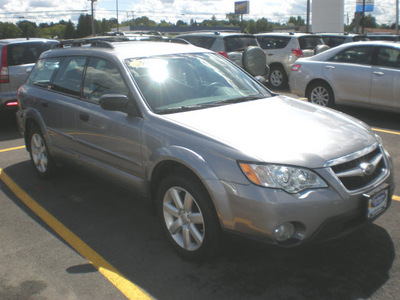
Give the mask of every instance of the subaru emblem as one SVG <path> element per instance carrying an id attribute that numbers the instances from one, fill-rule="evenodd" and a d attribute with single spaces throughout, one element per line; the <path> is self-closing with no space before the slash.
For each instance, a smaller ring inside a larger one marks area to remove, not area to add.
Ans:
<path id="1" fill-rule="evenodd" d="M 375 166 L 373 164 L 364 162 L 365 163 L 361 163 L 359 166 L 363 172 L 363 174 L 368 176 L 373 174 L 375 170 Z"/>

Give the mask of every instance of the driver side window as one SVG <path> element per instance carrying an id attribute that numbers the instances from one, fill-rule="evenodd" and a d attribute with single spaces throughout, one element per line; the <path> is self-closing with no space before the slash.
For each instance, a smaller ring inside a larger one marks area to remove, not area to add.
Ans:
<path id="1" fill-rule="evenodd" d="M 119 94 L 128 95 L 128 89 L 125 84 L 122 77 L 117 69 L 114 64 L 109 61 L 99 58 L 90 58 L 87 68 L 84 83 L 83 94 L 83 98 L 93 103 L 98 104 L 101 96 L 107 94 Z"/>

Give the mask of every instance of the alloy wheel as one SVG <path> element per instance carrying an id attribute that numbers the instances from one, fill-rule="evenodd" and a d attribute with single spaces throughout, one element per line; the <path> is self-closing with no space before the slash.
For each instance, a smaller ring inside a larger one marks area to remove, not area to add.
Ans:
<path id="1" fill-rule="evenodd" d="M 163 213 L 166 226 L 171 236 L 178 245 L 184 249 L 190 251 L 194 251 L 200 248 L 203 242 L 205 235 L 205 225 L 202 213 L 198 204 L 192 195 L 187 191 L 179 187 L 171 187 L 165 194 L 163 201 Z"/>

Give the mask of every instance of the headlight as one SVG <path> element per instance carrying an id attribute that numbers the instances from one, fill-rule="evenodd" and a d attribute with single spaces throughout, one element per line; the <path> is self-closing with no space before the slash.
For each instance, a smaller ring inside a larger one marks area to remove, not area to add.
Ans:
<path id="1" fill-rule="evenodd" d="M 255 164 L 239 163 L 240 167 L 250 181 L 258 185 L 271 188 L 279 188 L 284 190 L 289 193 L 297 193 L 307 189 L 316 188 L 323 188 L 328 186 L 317 174 L 310 170 L 302 168 L 280 165 L 262 164 Z"/>

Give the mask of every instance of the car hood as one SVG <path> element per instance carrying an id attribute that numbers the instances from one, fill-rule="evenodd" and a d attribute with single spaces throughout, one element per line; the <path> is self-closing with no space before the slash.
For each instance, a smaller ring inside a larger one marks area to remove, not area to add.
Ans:
<path id="1" fill-rule="evenodd" d="M 374 135 L 370 129 L 364 123 L 344 114 L 299 100 L 283 96 L 274 97 L 211 108 L 165 115 L 166 118 L 192 130 L 223 143 L 232 148 L 237 149 L 238 156 L 233 159 L 245 159 L 272 163 L 289 164 L 313 168 L 323 167 L 329 160 L 350 154 L 369 146 L 376 142 Z"/>

